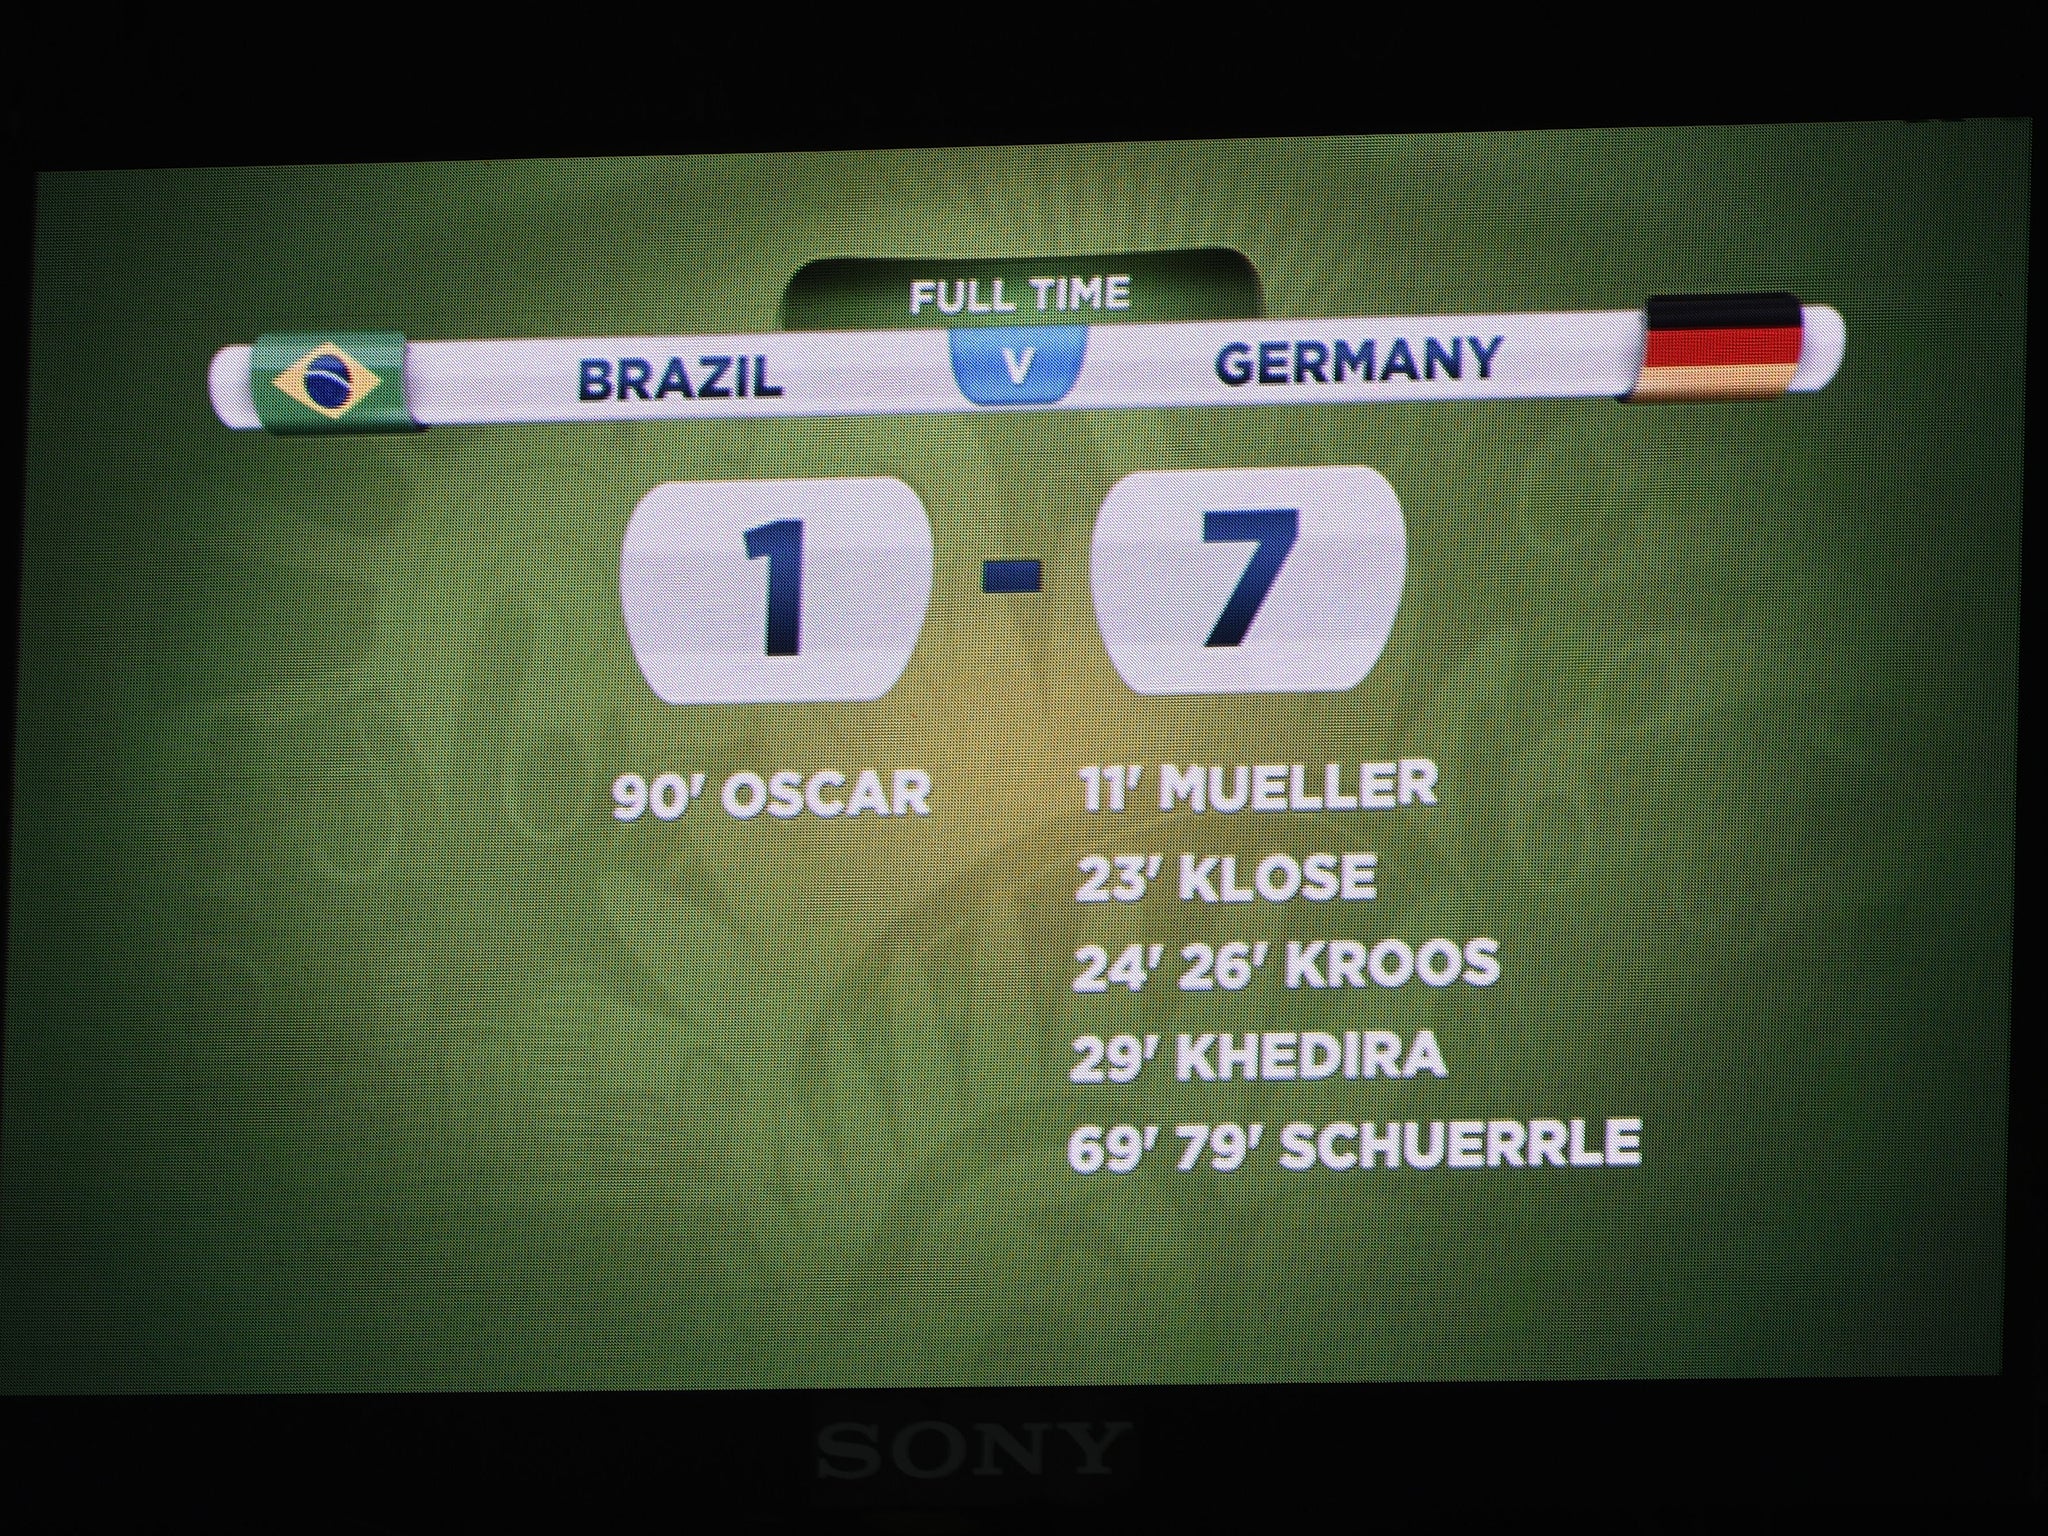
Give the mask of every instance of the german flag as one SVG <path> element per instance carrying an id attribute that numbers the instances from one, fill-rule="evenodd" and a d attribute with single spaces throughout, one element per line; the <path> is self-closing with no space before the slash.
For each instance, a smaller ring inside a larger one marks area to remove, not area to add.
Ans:
<path id="1" fill-rule="evenodd" d="M 1801 304 L 1793 293 L 1660 296 L 1648 300 L 1645 351 L 1637 381 L 1624 400 L 1657 402 L 1760 399 L 1781 396 L 1791 383 L 1800 359 L 1803 333 Z"/>

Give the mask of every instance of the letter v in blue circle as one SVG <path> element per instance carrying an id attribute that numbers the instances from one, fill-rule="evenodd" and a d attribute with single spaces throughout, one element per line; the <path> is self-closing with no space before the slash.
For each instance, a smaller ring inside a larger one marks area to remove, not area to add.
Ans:
<path id="1" fill-rule="evenodd" d="M 1050 405 L 1058 402 L 1073 388 L 1085 355 L 1088 327 L 1079 325 L 1039 327 L 996 327 L 952 330 L 948 333 L 952 368 L 960 391 L 974 404 L 992 406 Z"/>

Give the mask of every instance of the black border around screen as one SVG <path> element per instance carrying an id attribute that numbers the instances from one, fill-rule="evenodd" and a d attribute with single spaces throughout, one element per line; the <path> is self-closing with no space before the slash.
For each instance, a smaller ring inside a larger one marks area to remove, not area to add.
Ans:
<path id="1" fill-rule="evenodd" d="M 1588 1510 L 1659 1527 L 1713 1510 L 1851 1508 L 1860 1526 L 1925 1525 L 1927 1509 L 2010 1513 L 2039 1506 L 2043 1491 L 2038 1044 L 2030 1038 L 2024 883 L 2016 903 L 2004 1368 L 1999 1377 L 948 1392 L 583 1394 L 9 1399 L 1 1425 L 14 1471 L 3 1508 L 29 1510 L 32 1491 L 87 1527 L 132 1519 L 374 1531 L 491 1524 L 599 1527 L 649 1520 L 714 1528 L 849 1528 L 925 1503 L 970 1522 L 926 1529 L 1270 1527 L 1317 1511 L 1345 1524 L 1457 1520 L 1484 1509 L 1544 1518 Z M 1898 47 L 1876 74 L 1840 74 L 1828 84 L 1756 73 L 1757 57 L 1730 43 L 1675 69 L 1658 44 L 1631 44 L 1662 71 L 1561 92 L 1529 80 L 1482 97 L 1205 93 L 1171 70 L 1117 91 L 1035 86 L 1024 67 L 972 87 L 916 83 L 945 69 L 922 51 L 870 70 L 820 56 L 791 72 L 704 69 L 666 94 L 607 92 L 601 77 L 637 54 L 623 33 L 604 41 L 595 85 L 578 79 L 537 97 L 486 64 L 435 94 L 416 89 L 434 70 L 394 46 L 403 74 L 363 88 L 362 129 L 344 144 L 279 128 L 254 141 L 248 125 L 279 60 L 225 44 L 132 35 L 113 48 L 52 33 L 25 50 L 11 133 L 4 255 L 15 301 L 7 310 L 5 471 L 21 484 L 34 179 L 38 169 L 694 152 L 1439 130 L 2030 114 L 2019 61 L 1959 40 L 1945 55 Z M 882 1477 L 860 1490 L 819 1479 L 818 1428 L 842 1420 L 893 1427 L 923 1421 L 1131 1421 L 1129 1460 L 1111 1478 L 1009 1482 L 999 1495 Z M 194 82 L 221 79 L 224 59 L 238 89 L 209 95 Z M 1260 76 L 1212 59 L 1203 75 Z M 1387 67 L 1360 63 L 1358 79 L 1388 79 Z M 14 668 L 3 731 L 12 746 Z"/>

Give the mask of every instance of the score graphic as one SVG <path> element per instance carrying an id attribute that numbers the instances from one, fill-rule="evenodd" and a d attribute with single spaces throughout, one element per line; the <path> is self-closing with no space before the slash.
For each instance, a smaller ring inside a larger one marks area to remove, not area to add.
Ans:
<path id="1" fill-rule="evenodd" d="M 1772 293 L 1653 296 L 1640 311 L 1051 325 L 958 330 L 813 331 L 758 335 L 411 342 L 398 332 L 279 332 L 217 351 L 208 369 L 208 396 L 225 426 L 280 434 L 396 432 L 459 424 L 686 419 L 1603 397 L 1661 403 L 1763 400 L 1823 390 L 1843 363 L 1847 327 L 1835 309 Z M 1371 468 L 1329 467 L 1132 474 L 1112 489 L 1099 512 L 1091 545 L 1091 589 L 1100 637 L 1121 679 L 1139 694 L 1342 691 L 1362 681 L 1386 645 L 1405 580 L 1405 529 L 1393 489 Z M 636 507 L 622 549 L 620 591 L 630 645 L 651 689 L 670 704 L 875 700 L 908 666 L 931 594 L 931 528 L 917 494 L 895 478 L 664 484 Z M 1040 591 L 1037 560 L 986 560 L 983 593 Z"/>
<path id="2" fill-rule="evenodd" d="M 1097 516 L 1090 556 L 1094 607 L 1103 642 L 1118 673 L 1134 691 L 1147 694 L 1332 691 L 1354 687 L 1377 661 L 1391 630 L 1405 578 L 1405 531 L 1397 498 L 1385 478 L 1367 467 L 1137 472 L 1114 486 Z M 930 522 L 916 492 L 899 480 L 882 478 L 670 483 L 649 492 L 631 515 L 621 554 L 620 593 L 626 629 L 638 665 L 654 693 L 670 704 L 864 701 L 885 695 L 907 666 L 929 605 L 933 567 Z"/>

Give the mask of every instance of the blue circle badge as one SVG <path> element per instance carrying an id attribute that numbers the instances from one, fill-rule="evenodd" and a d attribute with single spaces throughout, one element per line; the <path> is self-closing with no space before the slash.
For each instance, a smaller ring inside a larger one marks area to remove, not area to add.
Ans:
<path id="1" fill-rule="evenodd" d="M 328 410 L 338 410 L 347 404 L 354 389 L 348 364 L 345 359 L 332 353 L 323 353 L 307 364 L 303 376 L 303 386 L 308 397 L 319 406 Z"/>

